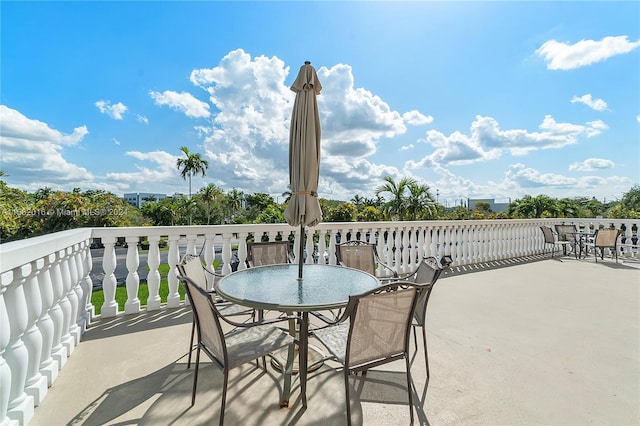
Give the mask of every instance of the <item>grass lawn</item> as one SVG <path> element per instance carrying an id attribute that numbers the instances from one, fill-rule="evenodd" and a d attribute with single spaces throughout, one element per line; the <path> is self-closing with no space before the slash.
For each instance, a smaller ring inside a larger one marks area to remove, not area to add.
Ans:
<path id="1" fill-rule="evenodd" d="M 169 292 L 167 276 L 169 271 L 169 264 L 161 264 L 158 268 L 161 278 L 159 292 L 161 303 L 166 303 Z M 127 297 L 127 292 L 126 285 L 118 285 L 116 289 L 115 299 L 118 305 L 118 310 L 123 312 Z M 91 301 L 94 306 L 96 315 L 100 314 L 102 306 L 104 302 L 104 295 L 102 289 L 97 289 L 92 291 Z M 147 280 L 141 280 L 139 286 L 138 295 L 141 305 L 146 306 L 149 295 Z M 184 300 L 185 294 L 183 286 L 179 285 L 178 289 L 181 300 Z M 217 269 L 219 261 L 213 263 Z"/>

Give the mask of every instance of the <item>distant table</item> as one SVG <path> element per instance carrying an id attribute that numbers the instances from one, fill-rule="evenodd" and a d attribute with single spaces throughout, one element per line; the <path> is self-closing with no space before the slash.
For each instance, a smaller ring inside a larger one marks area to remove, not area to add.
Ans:
<path id="1" fill-rule="evenodd" d="M 298 281 L 298 264 L 281 264 L 255 267 L 235 272 L 224 277 L 217 282 L 216 289 L 220 296 L 235 303 L 258 309 L 282 311 L 288 314 L 298 313 L 300 318 L 299 357 L 299 367 L 301 394 L 306 402 L 306 394 L 309 312 L 341 308 L 346 306 L 350 295 L 359 294 L 379 286 L 379 280 L 372 275 L 359 270 L 338 266 L 310 264 L 304 264 L 302 281 Z M 289 349 L 281 406 L 288 406 L 291 387 L 291 370 L 294 351 Z M 290 333 L 295 334 L 295 322 L 290 322 Z"/>
<path id="2" fill-rule="evenodd" d="M 578 250 L 578 258 L 586 257 L 588 253 L 588 245 L 589 239 L 594 237 L 595 233 L 589 232 L 574 232 L 569 234 L 575 235 L 576 248 L 574 249 Z"/>

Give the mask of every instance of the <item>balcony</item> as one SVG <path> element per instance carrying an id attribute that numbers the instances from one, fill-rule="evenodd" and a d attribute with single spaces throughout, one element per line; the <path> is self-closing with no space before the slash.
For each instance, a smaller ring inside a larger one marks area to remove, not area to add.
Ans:
<path id="1" fill-rule="evenodd" d="M 311 229 L 319 238 L 304 240 L 307 264 L 324 259 L 335 264 L 334 248 L 337 238 L 374 240 L 383 258 L 402 272 L 410 272 L 421 256 L 450 254 L 454 260 L 453 269 L 438 284 L 430 303 L 428 332 L 432 375 L 427 395 L 423 393 L 425 373 L 421 349 L 412 363 L 417 421 L 423 424 L 560 424 L 632 424 L 640 417 L 640 317 L 638 284 L 640 275 L 633 221 L 576 219 L 582 226 L 625 228 L 624 241 L 616 261 L 542 256 L 543 242 L 538 226 L 562 222 L 558 219 L 533 220 L 418 222 L 324 223 Z M 298 230 L 285 225 L 235 225 L 219 226 L 79 229 L 1 245 L 0 328 L 0 424 L 112 424 L 116 423 L 191 424 L 217 421 L 221 375 L 208 363 L 202 371 L 196 405 L 189 410 L 192 371 L 186 369 L 186 355 L 191 321 L 190 310 L 179 298 L 177 277 L 172 269 L 168 274 L 169 292 L 167 303 L 160 303 L 159 291 L 160 240 L 168 241 L 167 261 L 174 265 L 182 254 L 203 250 L 203 257 L 210 266 L 218 258 L 223 273 L 229 273 L 234 255 L 244 268 L 247 236 L 272 239 L 293 234 L 295 254 L 301 240 Z M 344 395 L 342 375 L 330 369 L 330 362 L 309 381 L 309 408 L 304 411 L 298 401 L 288 409 L 278 408 L 277 372 L 262 373 L 248 366 L 232 371 L 226 415 L 228 424 L 344 424 Z M 357 384 L 352 403 L 355 424 L 405 424 L 409 419 L 401 363 L 372 371 L 365 386 Z M 100 273 L 106 299 L 97 317 L 89 300 L 95 274 L 90 246 L 91 239 L 100 237 L 105 247 Z M 150 295 L 146 307 L 137 298 L 141 269 L 146 269 Z M 117 284 L 125 286 L 129 297 L 122 312 L 114 301 Z M 123 239 L 127 246 L 123 260 L 116 253 L 116 242 Z M 149 253 L 141 254 L 138 243 L 144 238 L 149 242 Z M 124 266 L 127 273 L 120 280 L 115 272 Z"/>

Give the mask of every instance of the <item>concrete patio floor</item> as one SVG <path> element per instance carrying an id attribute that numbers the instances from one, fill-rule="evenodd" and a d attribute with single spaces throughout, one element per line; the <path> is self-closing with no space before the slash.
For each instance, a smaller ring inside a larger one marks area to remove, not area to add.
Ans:
<path id="1" fill-rule="evenodd" d="M 438 281 L 429 305 L 428 331 L 431 378 L 426 396 L 423 391 L 426 374 L 422 349 L 412 363 L 415 424 L 439 425 L 639 425 L 640 417 L 640 265 L 636 262 L 577 260 L 570 257 L 552 259 L 533 258 L 457 270 Z M 206 358 L 199 377 L 196 404 L 190 408 L 193 369 L 186 369 L 186 356 L 191 323 L 190 307 L 94 321 L 69 359 L 41 405 L 37 409 L 29 425 L 192 425 L 219 422 L 222 375 Z M 280 375 L 270 367 L 267 374 L 248 364 L 231 372 L 225 420 L 228 425 L 346 425 L 343 376 L 328 362 L 308 382 L 308 409 L 301 408 L 298 386 L 294 387 L 291 408 L 279 408 Z M 403 361 L 372 369 L 363 385 L 359 377 L 351 380 L 353 424 L 369 425 L 409 425 L 409 412 Z"/>

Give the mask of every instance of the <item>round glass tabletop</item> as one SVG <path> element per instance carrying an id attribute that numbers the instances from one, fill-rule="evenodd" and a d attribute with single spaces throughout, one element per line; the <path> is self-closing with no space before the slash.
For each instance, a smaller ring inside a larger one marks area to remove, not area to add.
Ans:
<path id="1" fill-rule="evenodd" d="M 307 311 L 338 308 L 345 306 L 350 295 L 357 294 L 373 289 L 379 285 L 377 278 L 363 271 L 339 266 L 310 264 L 304 264 L 302 281 L 298 281 L 298 264 L 283 264 L 256 267 L 235 272 L 224 277 L 217 283 L 216 288 L 220 296 L 233 302 L 261 309 L 271 309 L 283 311 Z"/>

